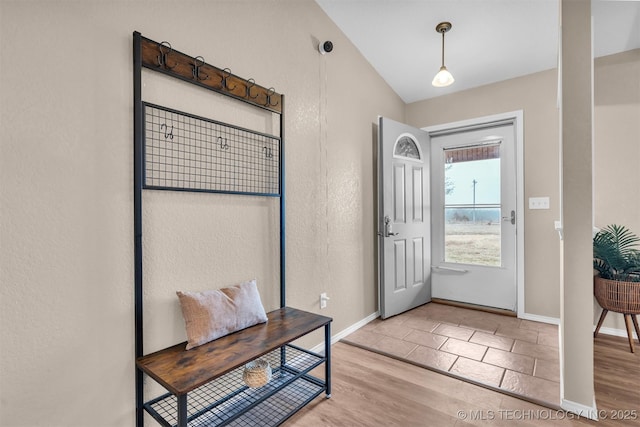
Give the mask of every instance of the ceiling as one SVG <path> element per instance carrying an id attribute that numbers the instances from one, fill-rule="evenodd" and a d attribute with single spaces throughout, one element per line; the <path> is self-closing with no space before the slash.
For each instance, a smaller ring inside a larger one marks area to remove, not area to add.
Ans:
<path id="1" fill-rule="evenodd" d="M 408 103 L 443 95 L 556 67 L 558 54 L 559 0 L 315 0 L 399 96 Z M 640 48 L 640 1 L 593 0 L 592 13 L 594 17 L 594 52 L 596 57 L 633 49 Z M 452 28 L 445 36 L 445 64 L 456 80 L 450 87 L 434 88 L 430 82 L 441 66 L 441 35 L 435 31 L 436 24 L 443 21 L 452 22 Z"/>

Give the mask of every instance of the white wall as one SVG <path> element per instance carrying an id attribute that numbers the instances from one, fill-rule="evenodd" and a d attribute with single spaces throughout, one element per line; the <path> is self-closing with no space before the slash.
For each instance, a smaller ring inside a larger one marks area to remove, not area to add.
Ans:
<path id="1" fill-rule="evenodd" d="M 0 318 L 0 426 L 126 426 L 134 424 L 132 80 L 132 32 L 136 30 L 156 41 L 168 40 L 174 48 L 194 56 L 201 55 L 212 65 L 231 68 L 235 74 L 274 88 L 286 96 L 288 304 L 316 312 L 318 293 L 325 291 L 333 298 L 324 314 L 335 317 L 334 331 L 342 330 L 377 310 L 374 259 L 374 150 L 371 127 L 379 113 L 402 121 L 405 106 L 312 0 L 255 1 L 4 1 L 0 2 L 0 234 L 1 313 Z M 266 308 L 277 307 L 277 244 L 266 230 L 277 222 L 277 200 L 248 197 L 145 192 L 145 255 L 146 351 L 185 339 L 175 290 L 216 288 L 245 278 L 258 277 Z M 245 120 L 269 128 L 268 120 L 246 117 L 242 107 L 228 107 L 217 95 L 153 76 L 146 79 L 142 98 L 226 121 Z M 336 47 L 331 55 L 321 56 L 316 49 L 318 39 L 331 39 Z M 314 346 L 323 338 L 319 334 L 308 341 Z"/>

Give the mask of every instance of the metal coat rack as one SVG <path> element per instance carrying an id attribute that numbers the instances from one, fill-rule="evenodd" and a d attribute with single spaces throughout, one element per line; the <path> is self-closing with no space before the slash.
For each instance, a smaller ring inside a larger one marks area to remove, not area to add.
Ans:
<path id="1" fill-rule="evenodd" d="M 159 43 L 144 37 L 137 31 L 133 33 L 134 151 L 134 194 L 135 300 L 135 358 L 144 357 L 143 340 L 143 302 L 142 191 L 146 189 L 234 194 L 273 197 L 279 197 L 280 224 L 280 307 L 285 307 L 285 231 L 284 128 L 284 95 L 277 93 L 274 88 L 258 85 L 253 78 L 245 79 L 234 75 L 229 68 L 219 68 L 206 63 L 202 56 L 190 56 L 173 49 L 170 43 L 164 41 Z M 279 136 L 261 133 L 147 102 L 142 101 L 142 68 L 164 74 L 235 99 L 279 115 Z M 136 426 L 143 426 L 143 372 L 136 366 Z"/>

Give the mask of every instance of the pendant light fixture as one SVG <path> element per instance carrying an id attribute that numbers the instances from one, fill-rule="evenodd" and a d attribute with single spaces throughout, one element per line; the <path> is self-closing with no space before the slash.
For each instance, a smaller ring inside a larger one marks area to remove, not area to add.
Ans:
<path id="1" fill-rule="evenodd" d="M 445 87 L 451 85 L 455 81 L 453 77 L 446 67 L 444 63 L 444 57 L 445 41 L 444 43 L 445 33 L 451 29 L 452 25 L 450 22 L 440 22 L 436 27 L 436 31 L 442 34 L 442 64 L 439 71 L 434 78 L 431 84 L 436 87 Z"/>

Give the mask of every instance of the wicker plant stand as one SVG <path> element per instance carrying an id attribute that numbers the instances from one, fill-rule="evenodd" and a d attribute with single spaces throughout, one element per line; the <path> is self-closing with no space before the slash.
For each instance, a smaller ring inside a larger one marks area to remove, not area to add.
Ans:
<path id="1" fill-rule="evenodd" d="M 608 311 L 611 311 L 623 314 L 631 352 L 635 353 L 631 323 L 634 327 L 640 343 L 640 329 L 636 315 L 640 314 L 640 282 L 629 282 L 609 280 L 596 276 L 594 279 L 594 294 L 597 301 L 603 309 L 594 334 L 596 338 Z"/>

